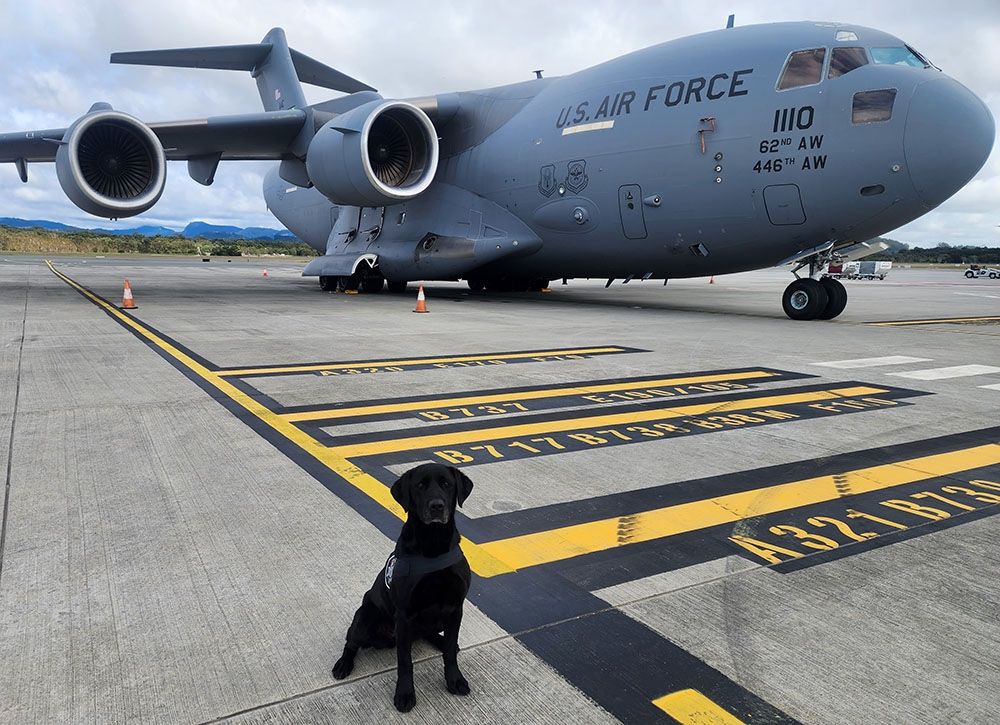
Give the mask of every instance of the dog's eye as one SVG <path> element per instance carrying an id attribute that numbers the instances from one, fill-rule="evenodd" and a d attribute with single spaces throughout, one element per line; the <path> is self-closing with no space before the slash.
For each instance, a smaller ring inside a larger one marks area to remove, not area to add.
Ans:
<path id="1" fill-rule="evenodd" d="M 451 485 L 450 481 L 444 480 L 440 484 L 442 488 L 447 489 Z"/>
<path id="2" fill-rule="evenodd" d="M 427 484 L 426 480 L 420 480 L 417 485 L 418 489 L 419 489 L 423 490 L 427 488 Z"/>

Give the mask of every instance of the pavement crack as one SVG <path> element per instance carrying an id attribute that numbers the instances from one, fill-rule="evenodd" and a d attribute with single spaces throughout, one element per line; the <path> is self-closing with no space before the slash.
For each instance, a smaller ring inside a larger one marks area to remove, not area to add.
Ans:
<path id="1" fill-rule="evenodd" d="M 21 380 L 22 364 L 26 327 L 26 321 L 29 297 L 31 267 L 28 265 L 25 287 L 24 303 L 21 334 L 19 342 L 15 382 L 14 401 L 12 409 L 11 423 L 7 451 L 7 460 L 2 513 L 2 519 L 0 519 L 0 584 L 2 584 L 3 565 L 7 531 L 10 494 L 13 462 L 13 453 Z"/>

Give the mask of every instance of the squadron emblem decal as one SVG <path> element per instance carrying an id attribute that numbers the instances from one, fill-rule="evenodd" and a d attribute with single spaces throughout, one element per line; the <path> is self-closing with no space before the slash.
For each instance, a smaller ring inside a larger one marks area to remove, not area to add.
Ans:
<path id="1" fill-rule="evenodd" d="M 541 167 L 540 172 L 540 177 L 538 185 L 539 192 L 544 196 L 548 197 L 552 195 L 556 188 L 555 169 L 555 164 L 549 164 Z"/>
<path id="2" fill-rule="evenodd" d="M 574 194 L 580 193 L 589 184 L 589 179 L 586 173 L 586 160 L 575 160 L 568 163 L 567 177 L 565 183 L 567 189 Z"/>

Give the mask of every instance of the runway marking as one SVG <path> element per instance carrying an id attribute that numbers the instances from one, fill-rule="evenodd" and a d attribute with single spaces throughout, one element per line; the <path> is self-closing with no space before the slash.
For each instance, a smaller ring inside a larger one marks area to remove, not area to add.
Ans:
<path id="1" fill-rule="evenodd" d="M 57 269 L 47 260 L 48 268 L 58 277 L 119 322 L 160 350 L 203 381 L 325 466 L 401 520 L 405 520 L 405 513 L 392 497 L 388 487 L 328 447 L 324 446 L 298 428 L 235 387 L 220 374 L 211 370 L 163 338 L 146 325 L 80 285 Z M 510 568 L 484 552 L 470 540 L 462 538 L 462 546 L 473 570 L 479 575 L 487 577 L 510 572 Z"/>
<path id="2" fill-rule="evenodd" d="M 872 326 L 906 326 L 923 325 L 946 324 L 966 324 L 982 322 L 1000 322 L 1000 316 L 978 316 L 976 317 L 963 317 L 931 319 L 900 320 L 896 321 L 886 321 L 865 323 Z"/>
<path id="3" fill-rule="evenodd" d="M 295 412 L 281 414 L 286 420 L 296 423 L 310 421 L 320 421 L 408 412 L 429 412 L 447 408 L 538 400 L 567 396 L 598 396 L 603 393 L 647 390 L 665 387 L 699 385 L 724 382 L 753 381 L 785 378 L 781 371 L 759 370 L 700 374 L 693 373 L 664 377 L 645 378 L 602 384 L 584 383 L 530 390 L 508 390 L 501 393 L 480 394 L 474 393 L 450 397 L 427 398 L 413 401 L 366 404 L 366 405 Z M 580 399 L 579 404 L 595 404 L 601 401 Z M 425 416 L 426 420 L 441 420 L 445 418 Z M 623 402 L 628 398 L 620 398 L 610 402 Z M 656 394 L 648 394 L 649 399 Z"/>
<path id="4" fill-rule="evenodd" d="M 882 357 L 852 359 L 833 361 L 812 363 L 812 365 L 839 369 L 854 369 L 922 362 L 930 361 L 930 359 L 917 357 L 901 356 L 888 356 Z"/>
<path id="5" fill-rule="evenodd" d="M 744 721 L 734 716 L 697 690 L 693 689 L 685 689 L 665 695 L 652 701 L 655 706 L 662 710 L 675 720 L 682 725 L 744 725 Z"/>
<path id="6" fill-rule="evenodd" d="M 649 352 L 641 349 L 617 346 L 505 352 L 482 354 L 391 359 L 387 360 L 332 362 L 249 368 L 222 368 L 217 373 L 223 377 L 248 377 L 298 374 L 311 372 L 319 374 L 360 374 L 368 372 L 388 371 L 392 372 L 419 368 L 480 367 L 505 364 L 509 362 L 540 362 L 564 359 L 585 359 L 590 356 L 640 352 Z"/>
<path id="7" fill-rule="evenodd" d="M 990 443 L 946 453 L 931 455 L 829 475 L 772 485 L 635 513 L 517 536 L 481 544 L 487 552 L 515 570 L 694 531 L 842 498 L 846 489 L 853 495 L 886 489 L 993 465 L 1000 464 L 1000 444 Z"/>
<path id="8" fill-rule="evenodd" d="M 599 426 L 628 425 L 712 413 L 722 413 L 793 404 L 819 402 L 842 398 L 871 396 L 887 392 L 885 388 L 857 385 L 856 386 L 788 394 L 777 394 L 735 400 L 677 406 L 550 420 L 536 423 L 518 424 L 426 435 L 420 435 L 362 443 L 334 446 L 330 448 L 339 456 L 346 459 L 424 449 L 431 449 L 498 439 L 537 436 Z"/>
<path id="9" fill-rule="evenodd" d="M 1000 391 L 1000 383 L 992 384 L 979 386 L 981 389 L 994 390 Z"/>
<path id="10" fill-rule="evenodd" d="M 1000 367 L 995 366 L 971 364 L 902 372 L 886 373 L 888 375 L 920 380 L 935 380 L 991 374 L 1000 372 Z"/>
<path id="11" fill-rule="evenodd" d="M 795 721 L 723 674 L 640 623 L 615 610 L 608 610 L 601 600 L 571 584 L 558 587 L 543 584 L 543 595 L 536 580 L 519 577 L 513 570 L 484 551 L 482 547 L 463 537 L 461 543 L 472 569 L 479 575 L 477 605 L 528 649 L 617 718 L 625 722 L 648 722 L 657 709 L 651 702 L 659 688 L 655 680 L 674 682 L 676 687 L 694 686 L 707 690 L 730 711 L 738 712 L 746 721 L 783 723 Z M 73 281 L 45 261 L 54 274 L 146 344 L 256 432 L 383 530 L 382 508 L 401 519 L 401 512 L 389 495 L 387 486 L 352 464 L 332 454 L 314 440 L 224 378 L 212 364 Z M 328 470 L 381 507 L 373 518 L 366 507 L 359 508 L 355 498 L 331 487 L 329 478 L 318 473 Z M 583 662 L 574 643 L 589 642 L 589 657 Z M 637 647 L 644 657 L 631 657 Z M 544 606 L 523 605 L 544 600 Z"/>

